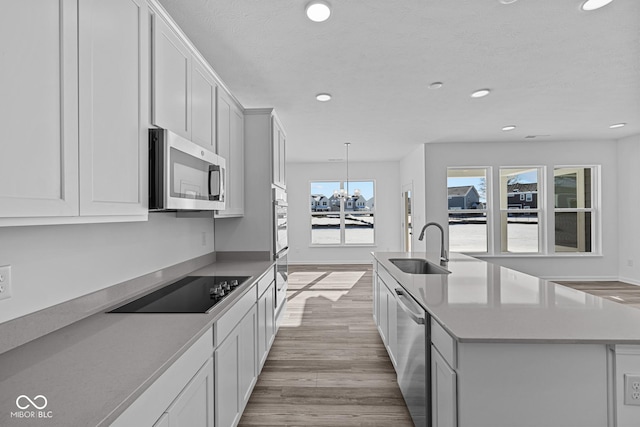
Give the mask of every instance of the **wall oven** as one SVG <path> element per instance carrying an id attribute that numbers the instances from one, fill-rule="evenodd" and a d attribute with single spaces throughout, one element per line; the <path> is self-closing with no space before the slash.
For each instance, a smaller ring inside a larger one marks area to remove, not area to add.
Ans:
<path id="1" fill-rule="evenodd" d="M 288 276 L 288 263 L 287 259 L 288 249 L 288 225 L 287 210 L 288 206 L 287 202 L 286 191 L 277 187 L 273 189 L 273 236 L 274 246 L 273 251 L 276 264 L 276 323 L 278 326 L 284 312 L 283 308 L 286 303 L 286 299 Z"/>
<path id="2" fill-rule="evenodd" d="M 212 152 L 166 129 L 149 129 L 149 209 L 156 211 L 195 210 L 225 210 L 225 200 L 226 164 L 223 158 Z"/>

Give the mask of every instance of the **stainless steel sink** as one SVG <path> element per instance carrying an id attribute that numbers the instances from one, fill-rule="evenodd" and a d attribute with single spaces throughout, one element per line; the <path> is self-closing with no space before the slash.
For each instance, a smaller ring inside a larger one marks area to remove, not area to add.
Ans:
<path id="1" fill-rule="evenodd" d="M 421 258 L 396 258 L 388 260 L 405 273 L 414 274 L 450 274 L 451 272 L 442 267 Z"/>

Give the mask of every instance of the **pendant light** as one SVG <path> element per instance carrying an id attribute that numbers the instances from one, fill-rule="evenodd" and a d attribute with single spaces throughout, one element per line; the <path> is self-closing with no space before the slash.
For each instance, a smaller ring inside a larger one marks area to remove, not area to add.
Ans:
<path id="1" fill-rule="evenodd" d="M 346 150 L 346 176 L 345 187 L 347 188 L 342 188 L 338 190 L 334 190 L 333 195 L 336 198 L 340 199 L 345 200 L 349 198 L 359 198 L 360 194 L 360 190 L 358 189 L 354 190 L 354 194 L 350 196 L 349 189 L 349 146 L 352 144 L 349 142 L 344 143 Z"/>

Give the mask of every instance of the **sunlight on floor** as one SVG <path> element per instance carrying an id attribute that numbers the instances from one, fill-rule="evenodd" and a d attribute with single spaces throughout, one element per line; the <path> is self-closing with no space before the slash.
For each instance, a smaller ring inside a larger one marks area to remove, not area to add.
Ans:
<path id="1" fill-rule="evenodd" d="M 363 271 L 349 271 L 345 272 L 294 272 L 288 275 L 288 284 L 286 313 L 283 319 L 281 327 L 298 327 L 302 325 L 305 314 L 311 314 L 311 306 L 321 301 L 319 298 L 333 302 L 337 302 L 342 297 L 347 294 L 366 272 Z"/>

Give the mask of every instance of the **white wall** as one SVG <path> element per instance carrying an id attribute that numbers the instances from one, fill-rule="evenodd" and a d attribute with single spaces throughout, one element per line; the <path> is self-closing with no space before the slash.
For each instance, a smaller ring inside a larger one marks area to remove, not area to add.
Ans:
<path id="1" fill-rule="evenodd" d="M 0 301 L 0 323 L 7 321 L 160 269 L 181 262 L 209 253 L 214 251 L 213 222 L 212 218 L 176 218 L 176 213 L 150 213 L 148 222 L 92 224 L 0 228 L 0 265 L 12 265 L 12 295 L 10 299 Z M 206 242 L 203 246 L 203 232 Z"/>
<path id="2" fill-rule="evenodd" d="M 345 179 L 346 173 L 346 163 L 287 163 L 287 180 L 289 232 L 289 263 L 367 263 L 372 261 L 370 253 L 374 251 L 401 251 L 401 194 L 398 162 L 349 162 L 349 181 L 367 180 L 374 179 L 376 184 L 375 246 L 359 247 L 310 247 L 310 181 L 335 180 Z"/>
<path id="3" fill-rule="evenodd" d="M 618 212 L 619 234 L 619 280 L 640 285 L 640 188 L 638 184 L 640 180 L 640 135 L 635 135 L 618 141 L 618 189 L 619 207 Z"/>
<path id="4" fill-rule="evenodd" d="M 428 221 L 436 221 L 443 225 L 447 225 L 447 167 L 460 166 L 492 166 L 495 174 L 500 166 L 526 166 L 541 165 L 547 167 L 547 180 L 552 174 L 554 165 L 601 165 L 602 203 L 601 217 L 602 223 L 602 256 L 569 256 L 555 257 L 530 255 L 498 256 L 484 259 L 498 264 L 544 278 L 560 279 L 571 279 L 614 280 L 618 278 L 618 206 L 617 187 L 618 175 L 617 171 L 618 161 L 616 141 L 588 141 L 566 142 L 550 141 L 469 143 L 425 144 L 426 182 L 426 213 Z M 435 239 L 430 238 L 430 251 L 437 251 Z"/>
<path id="5" fill-rule="evenodd" d="M 411 212 L 412 210 L 412 223 L 413 227 L 412 242 L 412 251 L 424 251 L 424 242 L 418 242 L 419 232 L 425 223 L 425 146 L 421 143 L 418 147 L 400 161 L 400 182 L 401 186 L 410 185 L 413 187 Z"/>

